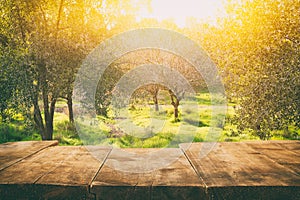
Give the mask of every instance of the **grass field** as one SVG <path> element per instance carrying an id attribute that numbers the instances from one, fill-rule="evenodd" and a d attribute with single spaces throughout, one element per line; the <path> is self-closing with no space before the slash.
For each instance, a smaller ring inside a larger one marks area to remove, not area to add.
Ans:
<path id="1" fill-rule="evenodd" d="M 106 118 L 102 116 L 97 117 L 96 124 L 88 120 L 76 121 L 81 126 L 76 127 L 68 122 L 67 110 L 65 101 L 61 100 L 57 103 L 57 107 L 54 119 L 54 134 L 53 139 L 58 140 L 61 145 L 82 145 L 86 144 L 95 145 L 111 145 L 123 148 L 132 147 L 150 148 L 177 147 L 179 143 L 188 142 L 222 141 L 233 142 L 252 140 L 259 140 L 259 138 L 252 135 L 251 133 L 237 134 L 236 126 L 230 123 L 230 119 L 234 116 L 234 102 L 229 102 L 226 111 L 226 115 L 218 113 L 212 121 L 212 109 L 210 95 L 209 93 L 203 93 L 196 96 L 192 103 L 189 100 L 181 102 L 179 109 L 180 113 L 180 121 L 175 123 L 173 107 L 167 104 L 168 99 L 161 101 L 159 112 L 154 111 L 152 103 L 147 102 L 130 105 L 125 109 L 119 111 L 119 116 L 114 115 L 116 118 Z M 24 118 L 20 115 L 16 115 L 11 123 L 7 124 L 0 124 L 0 142 L 32 140 L 41 140 L 40 136 L 32 125 L 24 123 Z M 280 131 L 273 132 L 272 140 L 299 139 L 300 131 L 292 128 L 290 132 Z M 226 118 L 225 122 L 222 120 Z"/>
<path id="2" fill-rule="evenodd" d="M 80 137 L 73 132 L 74 127 L 68 127 L 67 119 L 67 115 L 59 114 L 55 119 L 56 126 L 55 135 L 55 139 L 60 140 L 61 144 L 74 145 L 83 144 L 104 145 L 111 145 L 123 148 L 132 147 L 152 148 L 163 147 L 177 147 L 178 143 L 185 142 L 226 141 L 231 142 L 254 140 L 259 140 L 259 138 L 252 135 L 251 133 L 237 134 L 236 126 L 230 123 L 230 119 L 235 115 L 234 105 L 237 105 L 233 102 L 229 102 L 226 111 L 226 115 L 217 115 L 212 121 L 212 113 L 211 98 L 209 93 L 203 93 L 196 96 L 197 109 L 189 106 L 190 102 L 182 102 L 182 106 L 180 106 L 180 122 L 175 122 L 173 114 L 174 114 L 173 107 L 167 104 L 169 99 L 161 98 L 160 110 L 157 112 L 154 111 L 152 102 L 140 102 L 133 105 L 129 105 L 126 109 L 119 111 L 119 116 L 113 115 L 116 118 L 120 118 L 123 120 L 110 119 L 98 116 L 97 124 L 90 125 L 91 121 L 79 122 L 81 125 Z M 278 130 L 271 139 L 279 140 L 288 139 L 298 139 L 293 136 L 284 133 Z M 300 134 L 298 129 L 297 135 Z M 225 116 L 225 123 L 223 120 Z"/>

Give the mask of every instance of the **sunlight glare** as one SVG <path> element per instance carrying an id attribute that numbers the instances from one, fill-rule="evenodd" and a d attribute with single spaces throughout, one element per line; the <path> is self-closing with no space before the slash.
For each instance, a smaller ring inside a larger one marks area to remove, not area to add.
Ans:
<path id="1" fill-rule="evenodd" d="M 152 12 L 147 14 L 144 12 L 140 18 L 154 18 L 160 21 L 167 19 L 173 19 L 178 26 L 184 27 L 188 18 L 194 18 L 198 20 L 206 21 L 210 23 L 215 23 L 218 16 L 223 16 L 225 12 L 223 5 L 223 0 L 152 0 L 151 4 Z"/>

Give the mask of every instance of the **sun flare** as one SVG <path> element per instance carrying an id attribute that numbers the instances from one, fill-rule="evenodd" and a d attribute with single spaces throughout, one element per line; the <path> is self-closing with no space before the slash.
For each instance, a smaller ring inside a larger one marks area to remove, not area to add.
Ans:
<path id="1" fill-rule="evenodd" d="M 223 0 L 152 0 L 151 4 L 152 12 L 147 13 L 143 12 L 141 18 L 154 18 L 160 21 L 167 19 L 173 19 L 178 26 L 183 27 L 186 25 L 186 20 L 190 18 L 194 18 L 200 20 L 206 21 L 210 23 L 216 23 L 217 17 L 222 16 L 225 14 L 223 3 L 222 4 Z"/>

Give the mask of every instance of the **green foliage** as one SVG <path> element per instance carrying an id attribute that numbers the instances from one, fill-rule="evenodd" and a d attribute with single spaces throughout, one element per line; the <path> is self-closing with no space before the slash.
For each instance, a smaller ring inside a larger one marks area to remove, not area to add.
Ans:
<path id="1" fill-rule="evenodd" d="M 76 131 L 76 129 L 73 123 L 69 123 L 71 122 L 64 120 L 66 121 L 61 121 L 55 124 L 54 136 L 54 140 L 58 140 L 60 145 L 70 145 L 74 146 L 81 145 L 83 144 L 81 140 Z"/>
<path id="2" fill-rule="evenodd" d="M 118 24 L 121 18 L 130 15 L 138 11 L 140 5 L 146 6 L 148 1 L 143 1 L 131 7 L 132 0 L 121 1 L 105 1 L 96 2 L 93 0 L 84 1 L 78 0 L 64 0 L 60 1 L 52 0 L 48 1 L 34 0 L 29 1 L 15 0 L 0 1 L 1 12 L 0 43 L 0 86 L 1 95 L 0 98 L 0 112 L 3 121 L 9 120 L 13 112 L 12 111 L 20 112 L 24 110 L 24 115 L 29 119 L 34 120 L 43 139 L 52 139 L 53 131 L 53 123 L 56 100 L 61 97 L 68 100 L 69 110 L 72 111 L 72 90 L 76 72 L 85 56 L 105 38 L 111 35 L 113 31 L 107 31 Z M 73 121 L 71 111 L 70 114 L 70 121 Z M 33 105 L 33 112 L 28 111 Z M 43 106 L 38 105 L 42 102 Z M 43 112 L 45 117 L 40 114 Z"/>
<path id="3" fill-rule="evenodd" d="M 16 8 L 12 9 L 14 2 L 12 1 L 1 1 L 0 5 L 1 7 L 0 13 L 1 17 L 0 22 L 1 23 L 0 30 L 0 93 L 1 91 L 0 100 L 0 110 L 1 118 L 3 122 L 8 122 L 12 119 L 14 114 L 19 113 L 26 115 L 28 115 L 29 109 L 31 105 L 30 100 L 30 92 L 24 90 L 22 89 L 28 86 L 28 90 L 30 91 L 28 84 L 32 79 L 27 77 L 31 75 L 31 71 L 27 69 L 24 63 L 26 63 L 26 54 L 27 50 L 26 46 L 22 40 L 18 40 L 15 36 L 17 30 L 16 24 L 10 22 L 14 16 Z"/>
<path id="4" fill-rule="evenodd" d="M 252 24 L 269 33 L 265 35 L 253 36 L 258 43 L 258 48 L 252 53 L 260 53 L 256 60 L 251 61 L 248 66 L 250 69 L 254 69 L 257 72 L 252 72 L 250 80 L 245 81 L 247 87 L 239 93 L 242 98 L 241 107 L 238 111 L 239 121 L 239 129 L 250 128 L 262 139 L 268 139 L 271 135 L 271 131 L 285 128 L 292 123 L 300 124 L 300 101 L 299 97 L 300 85 L 300 73 L 299 69 L 300 65 L 299 54 L 300 42 L 300 16 L 296 14 L 300 7 L 300 1 L 265 1 L 262 3 L 248 3 L 250 17 L 257 14 L 260 15 L 262 20 L 258 23 L 258 19 L 253 19 Z"/>
<path id="5" fill-rule="evenodd" d="M 108 114 L 112 99 L 112 91 L 115 85 L 124 73 L 119 69 L 114 66 L 109 66 L 105 71 L 103 75 L 99 81 L 95 97 L 95 103 L 96 111 L 98 115 L 102 115 L 108 117 Z"/>
<path id="6" fill-rule="evenodd" d="M 299 127 L 300 117 L 300 69 L 299 51 L 300 47 L 300 16 L 298 12 L 300 8 L 300 4 L 299 0 L 275 0 L 257 1 L 247 0 L 245 1 L 230 1 L 227 5 L 228 17 L 221 19 L 218 27 L 211 27 L 209 32 L 203 42 L 209 52 L 220 68 L 226 87 L 228 98 L 238 100 L 236 112 L 235 124 L 241 134 L 250 132 L 262 139 L 270 139 L 274 130 L 282 130 L 291 124 Z"/>
<path id="7" fill-rule="evenodd" d="M 9 123 L 0 123 L 0 143 L 10 142 L 19 141 L 26 141 L 37 140 L 41 140 L 41 138 L 39 134 L 35 131 L 33 126 L 32 125 L 28 123 L 24 123 L 23 120 L 19 121 L 20 120 L 13 120 Z"/>

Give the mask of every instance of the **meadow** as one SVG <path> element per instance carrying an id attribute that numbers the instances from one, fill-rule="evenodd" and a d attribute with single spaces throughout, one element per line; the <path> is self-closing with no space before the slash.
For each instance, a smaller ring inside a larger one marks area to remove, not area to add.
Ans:
<path id="1" fill-rule="evenodd" d="M 119 116 L 111 110 L 109 117 L 97 116 L 97 122 L 92 126 L 88 120 L 83 121 L 77 120 L 77 127 L 68 121 L 66 102 L 63 100 L 58 101 L 54 119 L 54 134 L 53 139 L 59 141 L 60 145 L 111 145 L 116 147 L 127 148 L 131 147 L 136 148 L 152 148 L 177 147 L 179 143 L 188 142 L 203 142 L 210 141 L 233 142 L 256 140 L 260 140 L 250 132 L 237 133 L 237 128 L 232 122 L 237 104 L 234 102 L 227 102 L 226 115 L 218 115 L 212 121 L 212 110 L 211 97 L 208 92 L 204 92 L 195 96 L 197 110 L 185 105 L 189 105 L 189 101 L 183 101 L 179 109 L 179 114 L 180 121 L 174 121 L 174 110 L 172 105 L 168 104 L 169 100 L 164 93 L 160 95 L 159 111 L 154 111 L 154 107 L 153 102 L 149 101 L 140 100 L 133 102 L 123 110 L 130 121 L 118 120 Z M 11 123 L 0 123 L 0 133 L 0 143 L 14 141 L 41 140 L 41 137 L 32 124 L 25 122 L 23 115 L 14 115 Z M 274 131 L 271 140 L 299 139 L 300 131 L 292 127 L 288 132 L 282 130 Z M 216 134 L 212 138 L 211 134 Z"/>

